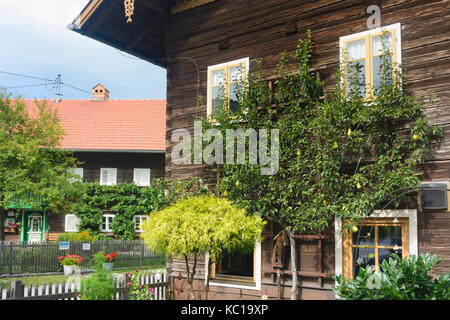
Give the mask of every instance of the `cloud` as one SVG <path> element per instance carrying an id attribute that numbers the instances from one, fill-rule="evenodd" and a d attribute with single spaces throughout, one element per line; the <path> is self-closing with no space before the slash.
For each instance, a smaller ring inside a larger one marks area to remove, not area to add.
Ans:
<path id="1" fill-rule="evenodd" d="M 53 79 L 61 72 L 64 81 L 88 91 L 98 82 L 102 82 L 111 92 L 111 98 L 129 99 L 134 98 L 165 98 L 165 70 L 144 61 L 124 57 L 115 49 L 99 42 L 80 35 L 66 28 L 78 15 L 89 1 L 85 0 L 0 0 L 0 28 L 2 35 L 2 40 L 0 44 L 0 70 Z M 54 93 L 42 87 L 21 89 L 19 92 L 30 98 L 54 98 Z M 24 85 L 34 81 L 0 75 L 0 86 Z M 90 98 L 83 94 L 64 87 L 64 98 Z"/>

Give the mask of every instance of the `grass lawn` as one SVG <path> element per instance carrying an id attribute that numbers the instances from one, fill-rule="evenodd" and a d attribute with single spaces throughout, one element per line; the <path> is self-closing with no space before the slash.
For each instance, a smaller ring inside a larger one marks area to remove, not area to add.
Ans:
<path id="1" fill-rule="evenodd" d="M 59 275 L 41 275 L 39 276 L 30 276 L 14 277 L 0 278 L 0 287 L 7 288 L 14 280 L 21 280 L 24 285 L 25 286 L 38 284 L 39 285 L 53 283 L 61 283 L 66 282 L 69 276 Z M 128 273 L 137 269 L 146 273 L 150 273 L 157 270 L 165 269 L 165 259 L 160 260 L 162 261 L 154 262 L 147 266 L 130 268 L 123 269 L 117 270 L 113 270 L 114 273 L 119 273 L 121 274 Z M 91 273 L 83 274 L 82 277 L 88 277 Z"/>

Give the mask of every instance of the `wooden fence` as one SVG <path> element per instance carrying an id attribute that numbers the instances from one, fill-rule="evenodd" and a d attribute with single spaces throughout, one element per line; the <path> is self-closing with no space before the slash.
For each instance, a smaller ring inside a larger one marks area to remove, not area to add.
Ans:
<path id="1" fill-rule="evenodd" d="M 63 271 L 56 258 L 67 253 L 80 255 L 83 258 L 82 269 L 89 269 L 94 268 L 93 256 L 100 251 L 104 251 L 108 253 L 115 251 L 118 253 L 114 263 L 114 268 L 140 267 L 156 263 L 164 263 L 164 258 L 154 254 L 144 245 L 142 241 L 106 241 L 84 242 L 70 242 L 69 250 L 60 250 L 59 242 L 38 243 L 16 242 L 0 242 L 0 274 L 46 273 Z"/>
<path id="2" fill-rule="evenodd" d="M 0 286 L 0 300 L 80 300 L 79 293 L 79 283 L 70 281 L 64 283 L 33 285 L 24 286 L 22 281 L 18 280 L 13 282 L 10 286 L 4 289 Z M 166 300 L 170 299 L 169 288 L 169 282 L 167 274 L 163 273 L 159 274 L 154 273 L 150 274 L 145 274 L 141 275 L 139 280 L 142 285 L 148 284 L 150 288 L 154 289 L 154 300 Z M 123 279 L 117 279 L 116 284 L 116 292 L 112 300 L 129 300 L 129 293 L 130 289 L 127 285 L 130 280 L 127 275 L 123 275 Z M 149 291 L 148 295 L 153 294 Z"/>

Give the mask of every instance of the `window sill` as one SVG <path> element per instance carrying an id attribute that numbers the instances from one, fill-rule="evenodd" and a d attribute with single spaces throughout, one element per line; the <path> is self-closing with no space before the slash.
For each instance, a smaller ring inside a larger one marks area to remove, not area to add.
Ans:
<path id="1" fill-rule="evenodd" d="M 257 285 L 254 279 L 255 278 L 249 277 L 240 276 L 224 275 L 216 275 L 216 277 L 210 280 L 210 285 L 216 286 L 233 287 L 249 289 L 257 289 L 258 291 Z"/>

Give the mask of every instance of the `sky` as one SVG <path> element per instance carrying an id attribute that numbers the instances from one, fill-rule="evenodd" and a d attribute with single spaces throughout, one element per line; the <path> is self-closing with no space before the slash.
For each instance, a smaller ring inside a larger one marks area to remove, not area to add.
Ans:
<path id="1" fill-rule="evenodd" d="M 74 87 L 90 92 L 97 83 L 102 83 L 110 92 L 110 99 L 166 99 L 166 71 L 148 62 L 136 58 L 104 44 L 69 30 L 67 26 L 75 19 L 89 1 L 85 0 L 0 0 L 0 71 L 53 80 L 60 74 L 63 82 Z M 0 87 L 9 88 L 7 92 L 30 99 L 56 99 L 55 90 L 52 85 L 20 88 L 10 88 L 20 86 L 42 84 L 46 81 L 9 75 L 0 72 Z M 66 86 L 62 86 L 62 99 L 90 99 L 90 94 Z"/>

